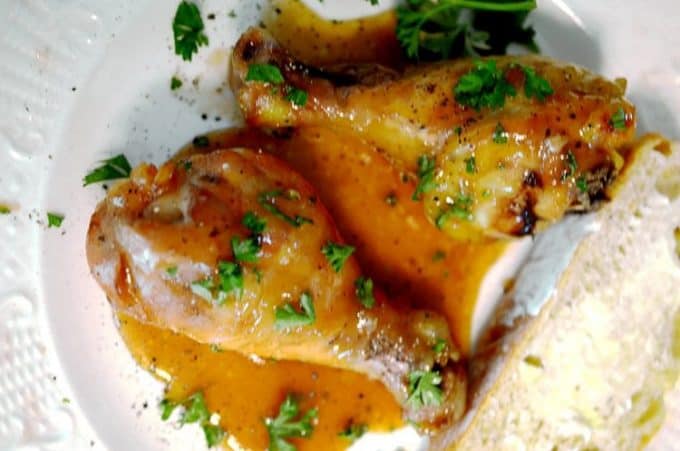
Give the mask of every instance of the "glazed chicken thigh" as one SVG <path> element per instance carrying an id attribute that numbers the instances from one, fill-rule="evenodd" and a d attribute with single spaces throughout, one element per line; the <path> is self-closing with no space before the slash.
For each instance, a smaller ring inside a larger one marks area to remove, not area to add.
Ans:
<path id="1" fill-rule="evenodd" d="M 420 187 L 413 200 L 421 200 L 432 223 L 456 238 L 477 240 L 486 237 L 531 234 L 538 225 L 559 219 L 569 209 L 589 209 L 601 197 L 624 163 L 622 149 L 635 135 L 635 109 L 624 97 L 625 81 L 610 82 L 583 69 L 535 56 L 509 56 L 451 61 L 417 67 L 401 73 L 379 67 L 314 68 L 297 61 L 275 42 L 264 30 L 254 28 L 242 35 L 233 52 L 230 81 L 247 123 L 252 126 L 272 128 L 307 126 L 322 126 L 357 135 L 380 149 L 407 175 L 420 178 Z M 254 76 L 254 70 L 265 66 L 279 75 L 273 79 Z"/>
<path id="2" fill-rule="evenodd" d="M 229 149 L 170 161 L 159 168 L 144 164 L 135 169 L 130 179 L 112 188 L 91 219 L 87 242 L 87 254 L 92 273 L 105 291 L 114 309 L 142 322 L 184 334 L 197 341 L 264 358 L 295 360 L 357 371 L 382 381 L 403 406 L 409 420 L 437 423 L 459 417 L 465 404 L 465 374 L 444 319 L 436 313 L 391 305 L 376 287 L 371 299 L 369 286 L 359 290 L 362 273 L 353 255 L 329 258 L 329 246 L 346 249 L 334 224 L 311 185 L 289 167 L 270 155 L 245 149 Z M 440 378 L 441 402 L 433 403 L 413 399 L 414 375 L 434 371 Z M 437 342 L 447 343 L 444 348 L 434 346 Z"/>

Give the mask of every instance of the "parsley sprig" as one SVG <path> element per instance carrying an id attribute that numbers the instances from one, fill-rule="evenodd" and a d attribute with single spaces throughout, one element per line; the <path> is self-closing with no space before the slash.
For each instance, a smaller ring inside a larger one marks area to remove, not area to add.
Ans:
<path id="1" fill-rule="evenodd" d="M 301 311 L 298 311 L 290 302 L 276 308 L 275 313 L 275 329 L 281 329 L 290 328 L 312 324 L 316 320 L 316 316 L 311 294 L 305 292 L 301 294 L 300 301 Z"/>
<path id="2" fill-rule="evenodd" d="M 196 295 L 209 302 L 219 305 L 223 305 L 226 301 L 229 295 L 233 293 L 235 298 L 240 298 L 243 291 L 243 271 L 241 266 L 235 263 L 227 261 L 220 261 L 217 266 L 217 274 L 207 278 L 192 282 L 190 285 L 191 291 Z"/>
<path id="3" fill-rule="evenodd" d="M 353 442 L 357 440 L 363 436 L 367 432 L 368 428 L 366 424 L 349 423 L 346 428 L 338 434 L 338 436 L 348 441 Z"/>
<path id="4" fill-rule="evenodd" d="M 554 93 L 550 83 L 544 78 L 537 74 L 533 68 L 516 63 L 511 63 L 503 70 L 497 66 L 496 61 L 492 59 L 475 61 L 472 69 L 458 79 L 453 90 L 455 99 L 460 105 L 469 106 L 478 111 L 483 108 L 498 109 L 504 106 L 507 97 L 515 97 L 517 92 L 514 86 L 508 82 L 506 75 L 508 70 L 517 69 L 521 70 L 524 75 L 523 87 L 525 96 L 529 99 L 534 98 L 540 102 L 544 102 L 546 98 Z"/>
<path id="5" fill-rule="evenodd" d="M 208 447 L 212 447 L 218 445 L 222 440 L 225 434 L 223 429 L 218 425 L 211 422 L 211 414 L 208 409 L 202 392 L 197 392 L 182 402 L 175 402 L 168 399 L 162 400 L 159 406 L 161 410 L 161 418 L 164 422 L 169 419 L 175 409 L 180 406 L 185 409 L 180 419 L 180 425 L 195 423 L 199 424 L 203 430 Z"/>
<path id="6" fill-rule="evenodd" d="M 371 309 L 375 304 L 375 300 L 373 292 L 373 283 L 372 279 L 362 276 L 355 280 L 355 293 L 361 304 L 365 307 Z"/>
<path id="7" fill-rule="evenodd" d="M 94 183 L 129 177 L 132 169 L 130 164 L 124 154 L 120 154 L 108 159 L 102 160 L 100 165 L 85 176 L 83 180 L 83 187 Z"/>
<path id="8" fill-rule="evenodd" d="M 198 6 L 193 2 L 182 1 L 178 6 L 172 25 L 174 38 L 175 53 L 181 56 L 184 61 L 191 61 L 194 54 L 198 52 L 199 47 L 208 45 L 208 38 L 204 33 L 204 24 Z"/>
<path id="9" fill-rule="evenodd" d="M 310 409 L 303 414 L 301 414 L 298 402 L 293 395 L 288 394 L 282 404 L 280 405 L 278 414 L 276 418 L 265 418 L 265 425 L 269 435 L 270 443 L 268 449 L 270 451 L 293 451 L 297 448 L 286 439 L 293 438 L 307 438 L 313 433 L 314 427 L 313 420 L 317 418 L 319 409 L 315 408 Z"/>
<path id="10" fill-rule="evenodd" d="M 306 223 L 313 224 L 311 219 L 298 215 L 290 216 L 283 212 L 276 204 L 276 198 L 286 198 L 293 201 L 295 197 L 285 193 L 281 190 L 271 190 L 273 191 L 264 192 L 258 195 L 258 202 L 263 208 L 276 217 L 295 227 L 299 227 Z"/>
<path id="11" fill-rule="evenodd" d="M 421 200 L 423 194 L 432 191 L 436 186 L 434 179 L 436 166 L 434 157 L 430 157 L 426 155 L 420 155 L 417 161 L 418 169 L 417 173 L 419 180 L 415 190 L 411 198 L 416 201 Z"/>
<path id="12" fill-rule="evenodd" d="M 410 373 L 408 391 L 409 395 L 407 399 L 407 403 L 416 409 L 428 406 L 437 406 L 441 404 L 443 397 L 441 386 L 442 378 L 438 371 L 422 371 L 418 370 Z"/>
<path id="13" fill-rule="evenodd" d="M 404 5 L 397 8 L 397 20 L 396 35 L 408 57 L 414 59 L 446 59 L 459 56 L 475 56 L 505 53 L 510 42 L 522 45 L 533 51 L 539 50 L 534 39 L 535 30 L 524 25 L 529 12 L 536 8 L 536 0 L 407 0 Z"/>
<path id="14" fill-rule="evenodd" d="M 322 248 L 322 252 L 335 272 L 340 272 L 346 261 L 356 249 L 352 246 L 339 244 L 328 241 Z"/>

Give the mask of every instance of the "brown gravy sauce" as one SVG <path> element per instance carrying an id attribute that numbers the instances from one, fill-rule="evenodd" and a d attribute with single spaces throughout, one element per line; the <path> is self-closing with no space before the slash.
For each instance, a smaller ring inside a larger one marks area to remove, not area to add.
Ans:
<path id="1" fill-rule="evenodd" d="M 315 186 L 322 201 L 330 211 L 345 239 L 357 248 L 356 254 L 364 271 L 383 287 L 392 299 L 439 311 L 448 318 L 454 338 L 465 353 L 469 347 L 470 325 L 480 283 L 489 268 L 505 249 L 506 243 L 471 244 L 453 241 L 426 221 L 422 203 L 410 200 L 416 184 L 398 172 L 374 149 L 359 140 L 324 129 L 309 128 L 274 137 L 254 130 L 227 130 L 210 134 L 208 147 L 188 146 L 175 157 L 180 160 L 191 154 L 220 148 L 247 147 L 273 153 L 286 161 Z M 260 360 L 232 352 L 215 352 L 210 347 L 169 331 L 142 324 L 121 314 L 120 331 L 133 356 L 141 366 L 168 384 L 166 398 L 180 401 L 198 391 L 203 391 L 209 409 L 220 414 L 222 428 L 244 449 L 266 449 L 269 441 L 263 418 L 276 416 L 280 404 L 288 392 L 300 395 L 302 411 L 315 406 L 319 409 L 318 421 L 311 438 L 290 440 L 299 450 L 344 449 L 351 443 L 337 435 L 351 423 L 366 424 L 370 431 L 388 431 L 403 425 L 400 408 L 384 386 L 359 374 L 297 362 Z M 394 13 L 386 13 L 367 19 L 339 23 L 321 20 L 297 0 L 273 0 L 271 10 L 263 15 L 266 26 L 280 42 L 302 60 L 314 65 L 331 65 L 338 62 L 376 62 L 398 67 L 401 54 L 394 35 Z"/>

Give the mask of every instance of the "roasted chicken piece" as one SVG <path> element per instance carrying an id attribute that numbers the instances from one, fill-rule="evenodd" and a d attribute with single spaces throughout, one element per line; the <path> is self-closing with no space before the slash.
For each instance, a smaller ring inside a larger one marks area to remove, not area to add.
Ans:
<path id="1" fill-rule="evenodd" d="M 472 60 L 460 60 L 420 66 L 401 73 L 378 67 L 335 70 L 313 68 L 296 61 L 263 30 L 254 28 L 242 35 L 233 52 L 230 81 L 248 125 L 269 128 L 315 125 L 355 134 L 379 148 L 401 169 L 419 179 L 419 188 L 413 199 L 423 199 L 425 210 L 432 223 L 458 238 L 477 239 L 490 235 L 521 235 L 533 232 L 538 225 L 559 219 L 569 209 L 588 209 L 600 198 L 625 161 L 620 151 L 633 138 L 635 131 L 635 108 L 624 98 L 625 80 L 610 82 L 583 69 L 535 56 L 509 56 Z M 264 69 L 275 77 L 261 76 Z"/>
<path id="2" fill-rule="evenodd" d="M 130 179 L 112 188 L 92 217 L 87 239 L 87 253 L 91 271 L 108 296 L 114 309 L 142 322 L 184 334 L 197 341 L 259 357 L 310 362 L 364 373 L 383 382 L 405 409 L 406 417 L 416 422 L 437 423 L 459 417 L 465 404 L 465 375 L 445 320 L 435 313 L 390 304 L 376 287 L 373 296 L 355 259 L 351 255 L 311 185 L 290 168 L 269 154 L 239 148 L 219 151 L 168 162 L 159 168 L 145 164 L 135 169 Z M 421 382 L 434 386 L 434 398 L 422 397 Z"/>

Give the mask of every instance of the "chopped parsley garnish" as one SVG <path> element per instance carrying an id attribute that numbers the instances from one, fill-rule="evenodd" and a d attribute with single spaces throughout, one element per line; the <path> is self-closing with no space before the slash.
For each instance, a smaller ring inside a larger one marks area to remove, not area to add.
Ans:
<path id="1" fill-rule="evenodd" d="M 210 145 L 210 141 L 208 136 L 202 135 L 198 135 L 200 136 L 195 136 L 192 141 L 192 145 L 196 147 L 202 148 L 206 148 Z"/>
<path id="2" fill-rule="evenodd" d="M 439 214 L 435 222 L 436 226 L 441 229 L 443 227 L 450 217 L 455 217 L 462 220 L 471 220 L 472 216 L 471 209 L 473 201 L 472 197 L 460 194 L 450 206 L 448 209 Z"/>
<path id="3" fill-rule="evenodd" d="M 437 339 L 432 349 L 436 354 L 440 354 L 446 350 L 447 346 L 447 341 L 443 339 L 439 338 L 440 339 Z"/>
<path id="4" fill-rule="evenodd" d="M 443 397 L 442 391 L 440 386 L 442 382 L 442 378 L 438 371 L 422 371 L 418 370 L 410 373 L 409 377 L 408 394 L 407 403 L 417 409 L 427 406 L 437 406 L 441 404 Z"/>
<path id="5" fill-rule="evenodd" d="M 208 37 L 203 33 L 204 25 L 197 5 L 183 0 L 178 7 L 172 24 L 174 39 L 175 53 L 181 56 L 183 60 L 191 61 L 193 54 L 198 52 L 199 47 L 208 45 Z"/>
<path id="6" fill-rule="evenodd" d="M 277 66 L 270 64 L 250 64 L 245 80 L 248 81 L 254 81 L 275 84 L 282 84 L 285 80 L 280 70 Z"/>
<path id="7" fill-rule="evenodd" d="M 183 84 L 183 83 L 180 79 L 175 76 L 174 75 L 171 79 L 170 87 L 172 91 L 179 89 Z"/>
<path id="8" fill-rule="evenodd" d="M 521 65 L 520 66 L 525 76 L 524 87 L 524 91 L 527 98 L 535 97 L 540 102 L 544 102 L 546 97 L 553 94 L 554 92 L 549 82 L 544 78 L 536 74 L 535 69 Z"/>
<path id="9" fill-rule="evenodd" d="M 445 252 L 441 250 L 437 250 L 433 255 L 432 257 L 432 261 L 434 262 L 443 260 L 446 258 L 446 254 Z"/>
<path id="10" fill-rule="evenodd" d="M 314 408 L 310 409 L 305 413 L 301 414 L 297 400 L 289 393 L 286 398 L 279 408 L 278 416 L 275 418 L 265 418 L 265 425 L 269 435 L 270 443 L 267 451 L 293 451 L 297 448 L 285 439 L 291 438 L 307 438 L 313 433 L 314 427 L 312 420 L 316 419 L 318 415 L 318 409 Z"/>
<path id="11" fill-rule="evenodd" d="M 341 431 L 338 436 L 351 442 L 355 441 L 362 437 L 368 430 L 367 425 L 361 424 L 349 423 L 345 430 Z"/>
<path id="12" fill-rule="evenodd" d="M 398 199 L 395 193 L 394 192 L 390 192 L 385 198 L 385 202 L 390 206 L 395 206 L 397 203 Z"/>
<path id="13" fill-rule="evenodd" d="M 122 153 L 109 159 L 100 161 L 101 165 L 93 170 L 84 177 L 83 182 L 83 187 L 94 183 L 129 177 L 130 173 L 132 169 L 130 164 L 127 159 Z"/>
<path id="14" fill-rule="evenodd" d="M 454 133 L 458 136 L 460 136 L 462 133 L 462 127 L 460 126 L 456 126 L 454 129 Z"/>
<path id="15" fill-rule="evenodd" d="M 323 246 L 321 251 L 326 257 L 335 272 L 340 272 L 346 261 L 355 250 L 353 246 L 337 244 L 329 241 Z"/>
<path id="16" fill-rule="evenodd" d="M 396 35 L 407 56 L 413 59 L 444 59 L 461 56 L 474 56 L 506 53 L 507 48 L 510 43 L 520 44 L 535 52 L 539 49 L 534 41 L 534 29 L 525 26 L 526 17 L 536 6 L 536 0 L 409 0 L 397 8 L 397 20 Z"/>
<path id="17" fill-rule="evenodd" d="M 259 234 L 263 233 L 265 229 L 267 224 L 265 219 L 260 217 L 255 213 L 251 211 L 247 211 L 242 220 L 242 224 L 254 234 Z"/>
<path id="18" fill-rule="evenodd" d="M 365 307 L 371 309 L 375 304 L 375 299 L 373 293 L 373 282 L 371 278 L 361 276 L 355 280 L 355 292 L 361 304 Z"/>
<path id="19" fill-rule="evenodd" d="M 583 176 L 581 176 L 576 179 L 576 186 L 580 192 L 585 193 L 589 192 L 588 191 L 588 184 L 586 178 Z"/>
<path id="20" fill-rule="evenodd" d="M 308 325 L 314 323 L 316 317 L 312 298 L 310 294 L 305 292 L 300 296 L 300 303 L 301 311 L 296 310 L 294 306 L 290 302 L 282 306 L 277 307 L 275 311 L 275 328 L 279 329 L 296 327 Z"/>
<path id="21" fill-rule="evenodd" d="M 256 263 L 259 257 L 258 254 L 261 248 L 258 237 L 250 237 L 243 239 L 235 235 L 231 240 L 231 246 L 234 257 L 236 261 L 252 263 Z"/>
<path id="22" fill-rule="evenodd" d="M 411 198 L 416 201 L 421 199 L 423 194 L 432 191 L 436 186 L 434 179 L 435 175 L 435 158 L 425 155 L 421 155 L 418 159 L 418 175 L 419 181 Z"/>
<path id="23" fill-rule="evenodd" d="M 211 352 L 216 353 L 220 353 L 224 352 L 222 348 L 218 345 L 213 343 L 213 344 L 210 345 L 210 348 Z"/>
<path id="24" fill-rule="evenodd" d="M 292 103 L 297 106 L 303 106 L 307 103 L 308 97 L 307 92 L 298 88 L 293 87 L 289 89 L 287 94 L 286 94 L 285 98 Z"/>
<path id="25" fill-rule="evenodd" d="M 5 215 L 10 213 L 11 211 L 11 210 L 8 206 L 1 204 L 0 205 L 0 214 Z"/>
<path id="26" fill-rule="evenodd" d="M 612 127 L 616 130 L 623 130 L 627 128 L 626 121 L 626 117 L 624 109 L 620 107 L 611 117 L 609 122 Z"/>
<path id="27" fill-rule="evenodd" d="M 226 261 L 220 261 L 217 266 L 217 275 L 191 283 L 190 287 L 192 292 L 198 296 L 209 302 L 213 302 L 219 305 L 223 305 L 229 294 L 233 293 L 236 298 L 240 298 L 243 290 L 243 271 L 240 265 Z"/>
<path id="28" fill-rule="evenodd" d="M 473 174 L 477 172 L 476 161 L 475 157 L 474 155 L 467 158 L 464 160 L 466 167 L 466 172 L 469 174 Z"/>
<path id="29" fill-rule="evenodd" d="M 176 276 L 178 271 L 178 267 L 176 266 L 170 266 L 165 269 L 166 273 L 171 277 L 175 277 Z"/>
<path id="30" fill-rule="evenodd" d="M 195 423 L 199 424 L 203 430 L 207 445 L 210 448 L 219 444 L 223 439 L 225 434 L 223 429 L 218 425 L 211 423 L 211 414 L 208 409 L 202 392 L 198 392 L 183 401 L 179 403 L 166 399 L 162 400 L 159 406 L 161 410 L 161 418 L 164 422 L 169 419 L 175 409 L 180 406 L 184 407 L 184 411 L 180 420 L 180 425 Z"/>
<path id="31" fill-rule="evenodd" d="M 374 6 L 379 4 L 379 0 L 365 0 L 370 2 L 370 4 Z"/>
<path id="32" fill-rule="evenodd" d="M 311 219 L 297 215 L 292 217 L 286 214 L 275 205 L 275 199 L 284 195 L 281 190 L 272 190 L 274 191 L 265 192 L 258 195 L 258 201 L 263 208 L 276 217 L 286 222 L 295 227 L 299 227 L 306 223 L 313 224 Z M 289 195 L 288 198 L 293 197 Z"/>
<path id="33" fill-rule="evenodd" d="M 508 141 L 508 139 L 506 131 L 503 126 L 500 122 L 498 122 L 495 128 L 493 136 L 493 142 L 497 144 L 506 144 Z"/>
<path id="34" fill-rule="evenodd" d="M 60 214 L 49 212 L 47 213 L 48 227 L 49 228 L 53 228 L 51 227 L 57 228 L 61 227 L 63 220 L 64 220 L 64 216 Z"/>
<path id="35" fill-rule="evenodd" d="M 566 180 L 569 177 L 575 175 L 578 169 L 578 164 L 576 159 L 573 153 L 570 151 L 566 153 L 567 171 L 563 174 L 562 180 Z"/>
<path id="36" fill-rule="evenodd" d="M 498 109 L 504 107 L 506 97 L 514 97 L 516 94 L 516 90 L 506 79 L 504 74 L 497 66 L 495 60 L 490 59 L 485 61 L 478 60 L 474 62 L 474 66 L 472 70 L 460 78 L 454 87 L 454 95 L 457 102 L 462 105 L 471 107 L 478 111 L 484 108 Z"/>

